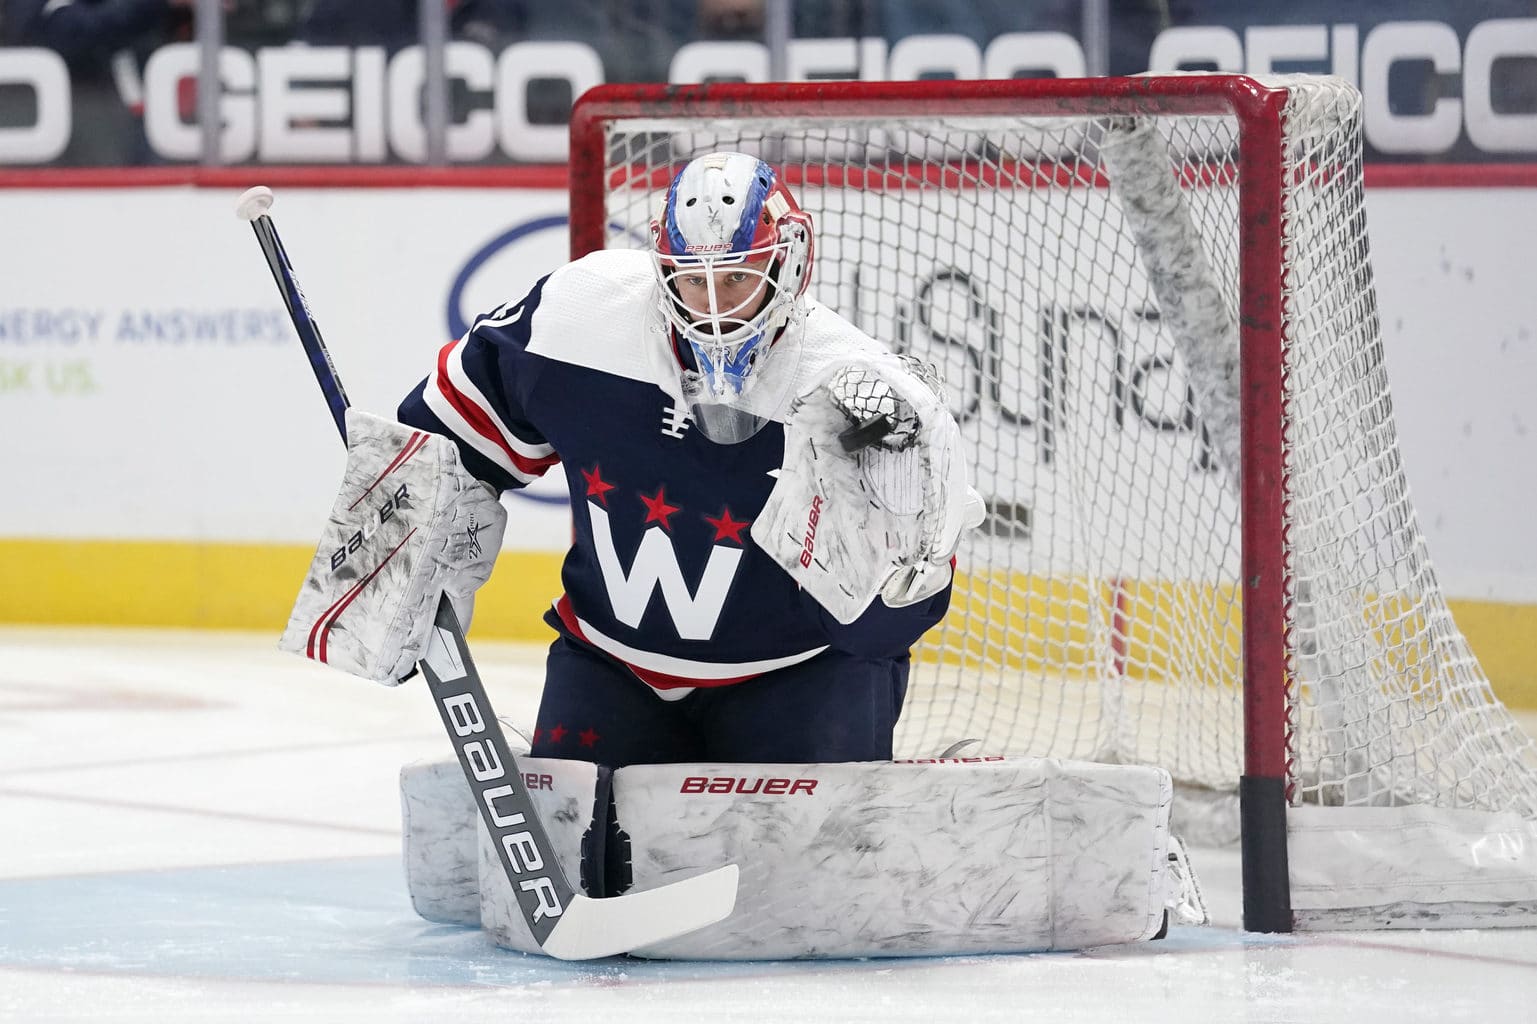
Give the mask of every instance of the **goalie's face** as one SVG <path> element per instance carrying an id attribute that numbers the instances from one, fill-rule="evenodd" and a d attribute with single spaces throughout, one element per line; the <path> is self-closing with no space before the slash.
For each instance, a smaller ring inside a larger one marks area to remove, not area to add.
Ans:
<path id="1" fill-rule="evenodd" d="M 785 301 L 778 296 L 774 273 L 784 255 L 782 245 L 742 253 L 658 261 L 666 310 L 681 342 L 686 343 L 707 391 L 718 399 L 727 400 L 747 389 L 750 377 L 783 326 Z"/>
<path id="2" fill-rule="evenodd" d="M 811 224 L 772 169 L 756 158 L 736 153 L 716 153 L 692 160 L 675 178 L 652 225 L 653 253 L 659 286 L 659 304 L 680 344 L 686 345 L 693 365 L 685 370 L 698 378 L 685 386 L 703 401 L 731 402 L 751 388 L 756 371 L 787 324 L 798 317 L 811 263 Z"/>
<path id="3" fill-rule="evenodd" d="M 704 324 L 707 332 L 716 335 L 731 332 L 730 321 L 746 324 L 761 311 L 770 293 L 768 270 L 771 260 L 766 256 L 742 264 L 715 269 L 691 268 L 678 271 L 672 279 L 680 299 L 697 324 Z"/>
<path id="4" fill-rule="evenodd" d="M 768 276 L 770 258 L 766 256 L 718 268 L 711 263 L 702 266 L 681 268 L 670 280 L 685 315 L 692 320 L 682 333 L 692 349 L 696 363 L 706 375 L 718 396 L 740 393 L 758 356 L 756 349 L 766 341 L 763 330 L 753 328 L 773 289 Z"/>

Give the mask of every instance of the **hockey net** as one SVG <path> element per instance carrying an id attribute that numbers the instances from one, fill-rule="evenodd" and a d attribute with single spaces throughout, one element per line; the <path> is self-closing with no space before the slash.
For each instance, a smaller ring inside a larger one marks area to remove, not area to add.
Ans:
<path id="1" fill-rule="evenodd" d="M 1297 858 L 1330 859 L 1364 832 L 1409 828 L 1532 844 L 1537 813 L 1537 752 L 1498 700 L 1451 617 L 1419 530 L 1399 456 L 1374 294 L 1363 199 L 1359 94 L 1335 79 L 1178 78 L 1092 85 L 989 83 L 991 90 L 880 89 L 764 87 L 748 101 L 636 104 L 602 120 L 588 163 L 601 165 L 603 208 L 575 192 L 572 248 L 644 245 L 660 191 L 684 159 L 719 148 L 754 152 L 781 168 L 816 223 L 815 295 L 872 336 L 936 363 L 944 373 L 990 515 L 962 547 L 951 614 L 918 648 L 898 740 L 899 756 L 934 756 L 956 740 L 978 738 L 977 751 L 1162 765 L 1190 795 L 1184 828 L 1236 840 L 1238 815 L 1224 813 L 1245 774 L 1280 777 L 1293 841 L 1292 897 L 1297 923 L 1433 923 L 1399 892 L 1373 890 L 1309 914 L 1310 868 Z M 1317 849 L 1302 839 L 1309 808 L 1414 808 L 1410 820 L 1328 817 Z M 1500 916 L 1531 901 L 1532 865 L 1513 863 L 1507 889 L 1474 886 Z M 1450 924 L 1483 921 L 1462 892 L 1445 895 Z M 1362 872 L 1393 871 L 1401 850 Z"/>

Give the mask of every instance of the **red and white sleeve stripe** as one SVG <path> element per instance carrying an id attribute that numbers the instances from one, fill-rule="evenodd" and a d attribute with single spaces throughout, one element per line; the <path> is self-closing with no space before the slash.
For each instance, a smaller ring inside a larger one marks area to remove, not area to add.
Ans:
<path id="1" fill-rule="evenodd" d="M 516 436 L 506 425 L 480 390 L 469 378 L 462 361 L 464 338 L 445 345 L 440 351 L 435 368 L 425 387 L 424 398 L 429 409 L 461 440 L 489 459 L 519 482 L 526 484 L 538 478 L 560 459 L 548 444 L 528 442 Z"/>

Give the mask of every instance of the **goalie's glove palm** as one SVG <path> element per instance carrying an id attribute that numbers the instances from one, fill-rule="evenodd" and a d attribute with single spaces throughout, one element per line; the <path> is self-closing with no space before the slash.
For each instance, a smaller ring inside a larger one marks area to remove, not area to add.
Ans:
<path id="1" fill-rule="evenodd" d="M 949 562 L 957 547 L 962 530 L 981 522 L 971 508 L 952 510 L 945 505 L 957 497 L 980 511 L 981 499 L 965 480 L 964 462 L 959 453 L 959 428 L 943 407 L 944 386 L 933 364 L 902 354 L 895 359 L 909 379 L 873 367 L 851 366 L 836 372 L 826 385 L 830 398 L 851 424 L 838 435 L 841 446 L 859 460 L 863 485 L 877 503 L 894 516 L 911 517 L 918 534 L 897 556 L 898 567 L 881 591 L 884 601 L 894 607 L 914 603 L 942 590 L 950 579 Z M 911 388 L 914 380 L 927 391 Z M 910 385 L 898 391 L 899 382 Z"/>
<path id="2" fill-rule="evenodd" d="M 950 581 L 950 563 L 963 529 L 979 522 L 980 499 L 968 488 L 956 422 L 945 407 L 938 378 L 930 366 L 909 358 L 881 355 L 837 368 L 793 404 L 786 426 L 785 460 L 774 492 L 752 529 L 755 540 L 835 617 L 846 624 L 861 615 L 878 593 L 890 607 L 912 604 L 938 593 Z"/>

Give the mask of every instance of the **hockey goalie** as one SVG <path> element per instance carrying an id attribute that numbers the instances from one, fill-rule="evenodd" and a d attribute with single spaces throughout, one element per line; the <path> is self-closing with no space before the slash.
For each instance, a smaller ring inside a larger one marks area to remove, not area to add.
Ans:
<path id="1" fill-rule="evenodd" d="M 960 436 L 934 369 L 881 345 L 808 294 L 815 253 L 813 224 L 776 170 L 751 155 L 718 152 L 689 161 L 664 193 L 648 250 L 596 252 L 553 271 L 520 299 L 491 311 L 438 353 L 433 371 L 401 403 L 398 422 L 352 413 L 345 480 L 283 646 L 388 684 L 406 678 L 423 651 L 437 598 L 446 592 L 466 616 L 475 588 L 488 577 L 506 521 L 496 497 L 562 465 L 572 498 L 573 540 L 546 620 L 555 632 L 529 751 L 518 765 L 567 871 L 595 897 L 646 889 L 726 860 L 742 866 L 736 910 L 728 919 L 640 955 L 729 958 L 931 954 L 1077 947 L 1153 937 L 1183 875 L 1170 867 L 1170 779 L 1161 769 L 984 756 L 893 762 L 892 734 L 906 693 L 910 647 L 947 612 L 960 536 L 983 519 Z M 418 765 L 402 773 L 409 885 L 418 911 L 432 919 L 481 925 L 504 947 L 537 950 L 475 823 L 476 810 L 456 765 Z"/>

